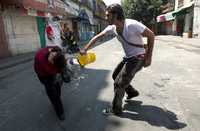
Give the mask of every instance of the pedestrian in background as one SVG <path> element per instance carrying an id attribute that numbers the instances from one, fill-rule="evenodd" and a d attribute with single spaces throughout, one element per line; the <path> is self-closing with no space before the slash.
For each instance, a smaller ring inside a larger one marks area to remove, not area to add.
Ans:
<path id="1" fill-rule="evenodd" d="M 65 47 L 67 47 L 67 53 L 75 53 L 79 51 L 79 48 L 77 43 L 75 39 L 74 32 L 70 30 L 67 23 L 66 24 L 65 22 L 64 27 L 62 35 L 63 44 L 61 44 Z"/>
<path id="2" fill-rule="evenodd" d="M 61 37 L 63 41 L 62 43 L 63 47 L 64 47 L 68 46 L 69 42 L 68 42 L 70 38 L 70 33 L 71 33 L 67 23 L 64 23 L 62 32 Z"/>
<path id="3" fill-rule="evenodd" d="M 112 108 L 110 108 L 106 109 L 106 113 L 110 113 L 111 112 L 119 116 L 122 112 L 122 101 L 125 93 L 127 93 L 127 99 L 130 99 L 139 95 L 139 92 L 130 85 L 131 81 L 134 77 L 137 72 L 144 66 L 145 67 L 149 66 L 151 64 L 152 54 L 154 42 L 154 34 L 151 30 L 141 23 L 135 20 L 131 19 L 125 19 L 124 14 L 122 7 L 118 4 L 113 4 L 109 6 L 108 6 L 106 10 L 106 18 L 109 23 L 109 25 L 101 32 L 92 38 L 86 46 L 82 49 L 80 51 L 81 54 L 85 54 L 90 47 L 100 38 L 106 35 L 115 34 L 115 35 L 121 43 L 125 53 L 125 55 L 122 61 L 116 67 L 112 76 L 114 81 L 114 96 L 112 104 Z M 143 36 L 148 38 L 147 39 L 147 44 L 148 48 L 145 52 L 144 44 L 142 38 Z"/>
<path id="4" fill-rule="evenodd" d="M 61 90 L 62 82 L 61 75 L 64 70 L 66 66 L 66 61 L 64 56 L 62 53 L 60 48 L 55 46 L 53 47 L 46 47 L 41 49 L 36 53 L 34 61 L 34 69 L 40 81 L 44 86 L 48 97 L 54 108 L 58 117 L 60 120 L 64 120 L 65 118 L 65 116 L 63 106 L 61 99 Z M 65 82 L 69 82 L 69 78 L 67 81 L 65 78 Z"/>

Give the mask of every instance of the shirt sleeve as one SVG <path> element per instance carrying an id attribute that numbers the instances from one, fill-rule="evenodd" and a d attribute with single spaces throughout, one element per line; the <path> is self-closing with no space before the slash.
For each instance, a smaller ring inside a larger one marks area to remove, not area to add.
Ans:
<path id="1" fill-rule="evenodd" d="M 143 33 L 146 27 L 145 25 L 137 21 L 135 23 L 130 26 L 130 28 L 134 30 L 134 32 L 139 33 L 141 33 L 139 34 Z"/>
<path id="2" fill-rule="evenodd" d="M 115 34 L 116 27 L 114 25 L 110 25 L 106 27 L 102 32 L 103 33 L 107 35 Z"/>

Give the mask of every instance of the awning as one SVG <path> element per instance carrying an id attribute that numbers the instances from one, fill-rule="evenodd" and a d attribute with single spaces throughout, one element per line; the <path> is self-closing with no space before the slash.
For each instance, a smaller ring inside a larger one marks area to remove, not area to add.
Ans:
<path id="1" fill-rule="evenodd" d="M 65 12 L 66 12 L 71 15 L 74 16 L 78 16 L 79 14 L 78 10 L 77 10 L 74 8 L 68 5 L 66 5 L 65 8 Z"/>
<path id="2" fill-rule="evenodd" d="M 83 23 L 87 23 L 91 25 L 94 25 L 95 24 L 94 21 L 93 17 L 88 15 L 83 9 L 82 12 L 81 10 L 77 18 L 75 19 Z"/>
<path id="3" fill-rule="evenodd" d="M 94 22 L 92 17 L 89 17 L 89 21 L 91 25 L 94 25 Z"/>
<path id="4" fill-rule="evenodd" d="M 157 16 L 156 20 L 157 18 L 157 22 L 162 22 L 167 21 L 165 19 L 165 15 L 161 15 Z"/>
<path id="5" fill-rule="evenodd" d="M 157 16 L 157 22 L 162 22 L 174 20 L 175 18 L 172 14 L 172 12 L 168 12 L 170 13 L 163 14 L 159 16 Z"/>
<path id="6" fill-rule="evenodd" d="M 89 12 L 87 13 L 88 15 L 90 24 L 93 25 L 94 25 L 94 22 L 93 13 Z"/>
<path id="7" fill-rule="evenodd" d="M 180 8 L 177 9 L 179 10 L 174 11 L 172 14 L 173 16 L 178 15 L 180 15 L 188 13 L 187 10 L 189 8 L 193 6 L 194 5 L 194 1 L 190 2 L 189 4 L 185 5 Z"/>
<path id="8" fill-rule="evenodd" d="M 79 20 L 83 23 L 87 23 L 92 24 L 89 22 L 91 22 L 89 17 L 85 10 L 84 9 L 80 11 L 78 17 Z"/>
<path id="9" fill-rule="evenodd" d="M 172 14 L 172 12 L 168 12 L 170 13 L 166 13 L 165 16 L 166 21 L 174 20 L 175 18 Z"/>

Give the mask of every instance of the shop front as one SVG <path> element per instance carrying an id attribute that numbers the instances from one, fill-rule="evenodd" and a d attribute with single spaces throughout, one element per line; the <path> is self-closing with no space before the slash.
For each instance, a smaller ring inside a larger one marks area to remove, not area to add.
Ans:
<path id="1" fill-rule="evenodd" d="M 173 25 L 175 17 L 172 15 L 172 12 L 168 12 L 170 13 L 163 14 L 159 16 L 157 16 L 157 21 L 158 25 L 157 23 L 158 27 L 158 31 L 157 33 L 161 35 L 172 35 L 174 31 L 173 30 Z"/>
<path id="2" fill-rule="evenodd" d="M 4 27 L 6 31 L 6 35 L 8 42 L 8 48 L 12 55 L 20 54 L 30 52 L 37 50 L 37 49 L 45 46 L 45 39 L 44 35 L 45 29 L 45 21 L 48 16 L 49 12 L 53 15 L 62 15 L 65 13 L 65 9 L 62 7 L 63 5 L 62 1 L 58 0 L 14 0 L 9 2 L 9 0 L 8 1 L 8 3 L 3 3 L 6 5 L 2 13 L 4 23 Z"/>
<path id="3" fill-rule="evenodd" d="M 191 2 L 181 7 L 177 10 L 173 12 L 173 17 L 174 15 L 176 19 L 175 20 L 175 24 L 177 36 L 178 35 L 185 37 L 190 38 L 192 37 L 193 27 L 194 10 L 194 1 Z"/>

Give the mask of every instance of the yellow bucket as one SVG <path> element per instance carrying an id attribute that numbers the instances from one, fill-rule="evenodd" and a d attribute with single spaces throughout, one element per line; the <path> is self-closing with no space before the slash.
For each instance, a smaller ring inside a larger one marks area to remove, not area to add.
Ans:
<path id="1" fill-rule="evenodd" d="M 84 67 L 86 65 L 95 61 L 96 60 L 96 56 L 95 53 L 90 53 L 92 52 L 88 53 L 84 55 L 82 55 L 78 54 L 77 59 L 80 65 L 80 66 Z"/>

